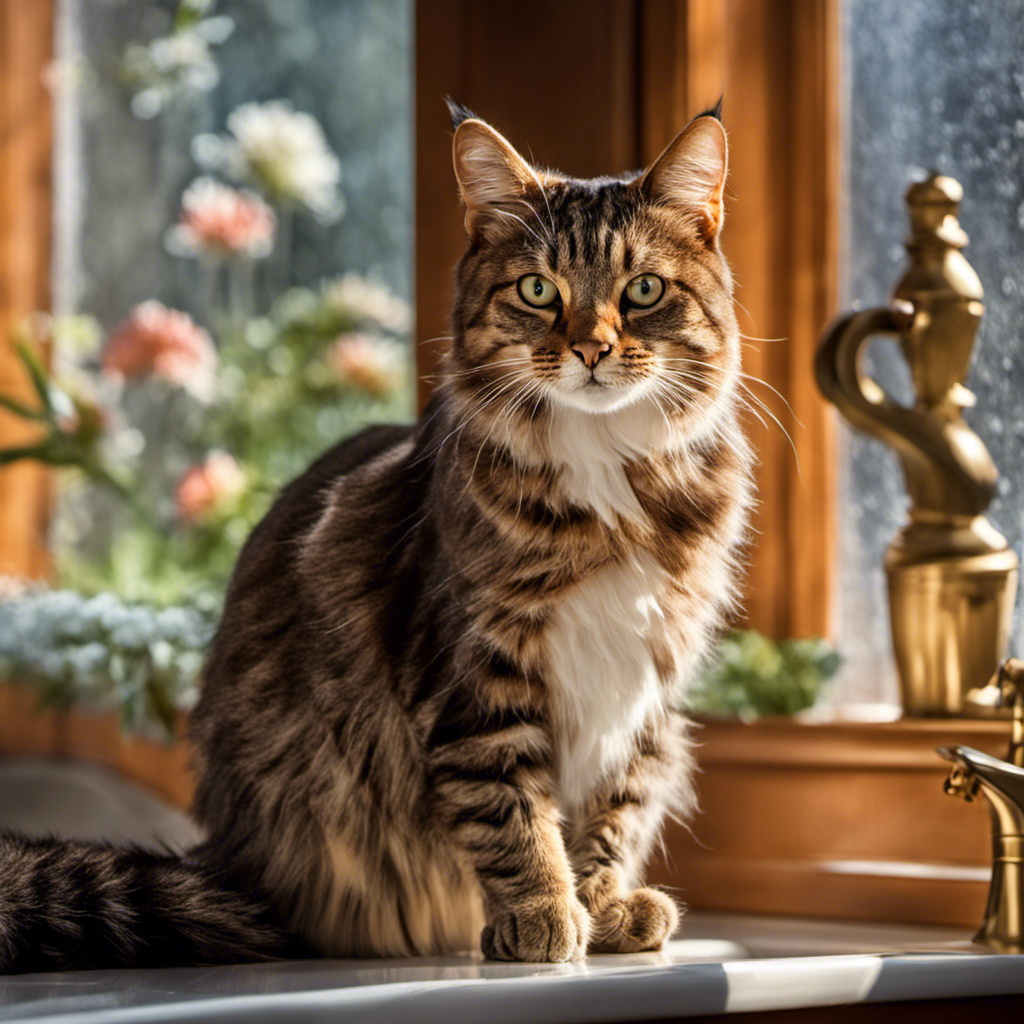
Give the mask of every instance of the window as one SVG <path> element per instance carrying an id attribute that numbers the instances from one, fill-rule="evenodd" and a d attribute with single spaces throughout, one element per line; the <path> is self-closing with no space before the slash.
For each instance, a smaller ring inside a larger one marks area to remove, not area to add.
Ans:
<path id="1" fill-rule="evenodd" d="M 985 289 L 985 311 L 967 384 L 979 401 L 965 416 L 991 452 L 1001 474 L 998 494 L 987 515 L 1020 555 L 1024 523 L 1024 350 L 1021 332 L 1024 313 L 1024 6 L 1020 0 L 846 0 L 843 16 L 845 139 L 841 305 L 885 305 L 906 258 L 902 245 L 907 225 L 903 196 L 909 183 L 932 169 L 956 178 L 965 187 L 960 219 L 971 241 L 965 252 Z M 841 432 L 838 592 L 835 641 L 848 661 L 835 699 L 897 702 L 898 691 L 890 640 L 883 556 L 905 516 L 906 494 L 898 462 L 888 448 L 843 426 Z M 895 344 L 875 342 L 870 355 L 872 374 L 902 402 L 911 399 L 909 375 Z"/>
<path id="2" fill-rule="evenodd" d="M 95 318 L 105 338 L 149 299 L 189 314 L 215 341 L 223 368 L 215 384 L 219 397 L 261 386 L 259 378 L 300 372 L 309 350 L 268 341 L 264 351 L 230 363 L 226 350 L 262 346 L 261 322 L 293 285 L 313 289 L 350 272 L 385 286 L 407 304 L 411 292 L 412 250 L 411 0 L 61 0 L 57 3 L 54 215 L 53 308 Z M 317 454 L 367 419 L 412 415 L 411 382 L 406 381 L 403 398 L 380 410 L 298 394 L 293 405 L 310 398 L 309 410 L 293 417 L 297 443 L 278 447 L 269 416 L 266 437 L 241 446 L 237 429 L 204 429 L 199 411 L 180 396 L 145 387 L 129 388 L 116 400 L 128 428 L 109 431 L 114 461 L 135 458 L 141 463 L 143 495 L 156 519 L 173 532 L 173 486 L 214 447 L 250 465 L 274 487 L 297 473 Z M 82 586 L 109 585 L 127 597 L 181 598 L 181 586 L 153 594 L 128 582 L 160 573 L 182 553 L 156 552 L 149 541 L 165 531 L 125 531 L 126 516 L 88 489 L 65 491 L 58 504 L 53 538 L 63 582 Z M 254 189 L 268 202 L 274 226 L 260 258 L 229 258 L 184 240 L 177 223 L 197 179 Z M 266 146 L 237 173 L 243 117 L 253 147 L 283 118 L 298 150 L 286 168 Z M 213 556 L 210 573 L 222 576 L 256 515 L 244 513 L 221 559 Z M 101 576 L 60 555 L 68 551 L 109 558 Z M 240 418 L 257 422 L 266 406 L 252 406 Z M 211 416 L 225 416 L 215 401 Z"/>

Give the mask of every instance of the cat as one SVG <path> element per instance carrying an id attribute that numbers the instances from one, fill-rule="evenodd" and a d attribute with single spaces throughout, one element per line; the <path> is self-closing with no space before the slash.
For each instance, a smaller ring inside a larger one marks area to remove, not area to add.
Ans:
<path id="1" fill-rule="evenodd" d="M 676 929 L 680 911 L 671 897 L 638 881 L 664 817 L 694 808 L 693 757 L 680 692 L 734 605 L 751 496 L 751 453 L 739 424 L 739 344 L 730 273 L 719 247 L 728 146 L 717 108 L 695 118 L 644 173 L 582 181 L 530 166 L 501 134 L 464 108 L 452 104 L 454 168 L 464 207 L 468 246 L 458 265 L 452 341 L 435 395 L 414 426 L 375 426 L 331 450 L 284 490 L 241 551 L 189 724 L 197 786 L 193 811 L 209 839 L 183 855 L 5 836 L 0 839 L 0 971 L 81 967 L 224 963 L 296 955 L 392 957 L 480 949 L 495 960 L 563 962 L 594 952 L 657 950 Z"/>

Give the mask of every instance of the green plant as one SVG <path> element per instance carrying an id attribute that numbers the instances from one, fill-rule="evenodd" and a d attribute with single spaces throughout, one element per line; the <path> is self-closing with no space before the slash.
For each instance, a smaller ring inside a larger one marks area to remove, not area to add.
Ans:
<path id="1" fill-rule="evenodd" d="M 712 716 L 754 718 L 776 715 L 791 715 L 811 707 L 819 697 L 825 685 L 835 674 L 841 663 L 840 655 L 822 639 L 794 639 L 773 641 L 754 631 L 737 631 L 724 638 L 715 654 L 714 659 L 695 684 L 688 696 L 687 706 L 692 711 Z"/>

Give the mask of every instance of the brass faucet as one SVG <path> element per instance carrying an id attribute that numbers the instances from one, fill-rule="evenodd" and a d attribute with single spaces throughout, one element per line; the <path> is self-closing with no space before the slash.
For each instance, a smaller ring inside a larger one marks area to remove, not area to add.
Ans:
<path id="1" fill-rule="evenodd" d="M 938 748 L 938 754 L 954 764 L 944 787 L 948 794 L 972 801 L 980 791 L 987 799 L 991 810 L 993 837 L 993 869 L 985 918 L 974 940 L 1003 953 L 1024 953 L 1024 662 L 1011 659 L 1003 663 L 989 685 L 974 693 L 976 703 L 1010 707 L 1012 711 L 1011 738 L 1007 759 L 1003 761 L 970 747 L 959 746 Z"/>

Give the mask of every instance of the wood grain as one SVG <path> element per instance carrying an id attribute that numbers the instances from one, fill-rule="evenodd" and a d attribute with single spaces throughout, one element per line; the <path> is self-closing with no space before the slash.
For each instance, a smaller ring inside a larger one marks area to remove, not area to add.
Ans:
<path id="1" fill-rule="evenodd" d="M 0 392 L 31 400 L 31 389 L 10 343 L 11 335 L 29 313 L 48 308 L 49 298 L 52 120 L 50 97 L 44 75 L 52 57 L 53 0 L 0 0 Z M 35 464 L 19 463 L 0 470 L 0 575 L 42 577 L 49 567 L 46 543 L 47 522 L 52 499 L 50 475 Z M 45 753 L 52 748 L 56 725 L 53 714 L 36 715 L 25 695 L 0 685 L 0 752 L 22 741 Z M 30 442 L 34 435 L 33 428 L 0 409 L 0 448 Z"/>
<path id="2" fill-rule="evenodd" d="M 443 99 L 449 95 L 492 123 L 539 166 L 549 166 L 577 176 L 593 176 L 640 165 L 637 65 L 638 32 L 637 5 L 611 0 L 562 0 L 555 6 L 543 0 L 490 0 L 486 4 L 463 0 L 432 0 L 416 5 L 416 328 L 421 405 L 433 387 L 430 379 L 447 344 L 454 267 L 464 248 L 463 217 L 452 168 L 450 123 Z"/>

